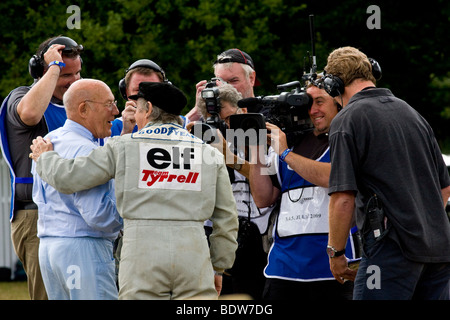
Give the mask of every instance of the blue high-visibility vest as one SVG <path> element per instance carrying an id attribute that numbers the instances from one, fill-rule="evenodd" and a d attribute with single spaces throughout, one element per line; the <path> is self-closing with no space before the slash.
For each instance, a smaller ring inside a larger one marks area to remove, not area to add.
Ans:
<path id="1" fill-rule="evenodd" d="M 14 204 L 16 184 L 22 183 L 25 184 L 33 184 L 33 177 L 20 177 L 16 176 L 12 164 L 12 160 L 9 147 L 6 130 L 6 122 L 7 104 L 11 94 L 10 92 L 3 102 L 0 108 L 0 143 L 3 156 L 9 168 L 11 181 L 11 194 L 10 217 L 11 222 L 14 216 Z M 64 106 L 49 103 L 49 104 L 44 114 L 45 121 L 49 132 L 62 126 L 65 122 L 67 118 L 66 112 Z"/>

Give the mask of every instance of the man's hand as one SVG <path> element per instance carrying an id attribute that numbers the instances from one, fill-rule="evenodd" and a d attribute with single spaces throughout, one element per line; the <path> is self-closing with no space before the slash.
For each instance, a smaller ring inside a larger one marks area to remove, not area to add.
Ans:
<path id="1" fill-rule="evenodd" d="M 33 143 L 30 147 L 32 153 L 29 154 L 29 158 L 33 158 L 32 159 L 37 162 L 38 159 L 42 153 L 53 150 L 53 145 L 50 140 L 48 138 L 44 140 L 41 136 L 36 137 L 38 138 L 32 140 L 32 144 Z"/>
<path id="2" fill-rule="evenodd" d="M 193 122 L 199 120 L 202 116 L 198 108 L 199 101 L 203 100 L 202 99 L 201 95 L 201 91 L 204 90 L 207 82 L 207 80 L 202 80 L 196 84 L 196 102 L 194 108 L 191 109 L 187 115 L 186 113 L 186 118 L 191 122 Z"/>
<path id="3" fill-rule="evenodd" d="M 331 271 L 336 280 L 342 284 L 344 283 L 344 280 L 349 280 L 354 281 L 357 272 L 356 270 L 352 270 L 348 268 L 347 258 L 343 254 L 342 256 L 331 258 L 329 259 Z"/>
<path id="4" fill-rule="evenodd" d="M 58 61 L 63 62 L 62 53 L 62 51 L 65 47 L 65 45 L 53 44 L 55 45 L 50 46 L 48 50 L 46 51 L 44 55 L 44 59 L 47 65 L 51 62 L 54 61 Z"/>
<path id="5" fill-rule="evenodd" d="M 136 101 L 130 100 L 128 101 L 127 101 L 125 105 L 125 109 L 122 112 L 123 127 L 122 130 L 121 135 L 129 133 L 133 133 L 132 132 L 136 124 L 136 122 L 135 115 L 137 106 L 136 105 Z"/>
<path id="6" fill-rule="evenodd" d="M 266 129 L 271 131 L 267 135 L 267 142 L 274 150 L 278 155 L 281 155 L 288 147 L 286 136 L 286 135 L 280 128 L 273 124 L 266 122 Z"/>
<path id="7" fill-rule="evenodd" d="M 214 275 L 214 280 L 215 288 L 219 296 L 220 296 L 222 288 L 223 276 L 221 275 Z"/>

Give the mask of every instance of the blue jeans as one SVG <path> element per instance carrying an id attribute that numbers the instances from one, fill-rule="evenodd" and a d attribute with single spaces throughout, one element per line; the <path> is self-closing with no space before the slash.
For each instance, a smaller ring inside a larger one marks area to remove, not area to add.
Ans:
<path id="1" fill-rule="evenodd" d="M 42 275 L 49 300 L 109 300 L 118 299 L 118 291 L 115 280 L 115 262 L 113 256 L 113 242 L 106 239 L 85 237 L 76 238 L 54 237 L 44 237 L 40 239 L 39 252 L 39 259 Z"/>
<path id="2" fill-rule="evenodd" d="M 362 258 L 355 281 L 353 299 L 358 300 L 408 300 L 412 299 L 429 300 L 449 300 L 450 263 L 424 263 L 416 262 L 406 259 L 403 255 L 400 247 L 396 242 L 388 237 L 376 241 L 371 232 L 364 236 L 364 250 Z"/>

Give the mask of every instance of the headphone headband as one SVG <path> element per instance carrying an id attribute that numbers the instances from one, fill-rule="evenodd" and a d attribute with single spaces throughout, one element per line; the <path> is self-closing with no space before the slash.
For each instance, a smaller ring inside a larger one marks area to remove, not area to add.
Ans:
<path id="1" fill-rule="evenodd" d="M 44 54 L 47 52 L 51 45 L 56 44 L 65 45 L 65 47 L 61 52 L 66 55 L 75 51 L 81 53 L 84 49 L 82 45 L 80 45 L 72 39 L 64 36 L 60 36 L 55 38 L 48 42 L 44 49 L 39 52 L 31 57 L 29 61 L 29 72 L 31 76 L 35 79 L 37 79 L 43 75 L 44 71 Z"/>
<path id="2" fill-rule="evenodd" d="M 163 75 L 164 81 L 165 79 L 165 73 L 161 67 L 151 60 L 147 59 L 140 59 L 131 64 L 128 69 L 125 70 L 125 74 L 126 74 L 131 70 L 140 67 L 148 68 L 156 71 L 161 73 Z"/>
<path id="3" fill-rule="evenodd" d="M 323 77 L 321 80 L 319 80 L 323 87 L 323 88 L 330 96 L 335 97 L 344 93 L 345 87 L 344 83 L 340 77 L 331 74 L 327 74 L 324 70 Z M 382 72 L 381 67 L 376 60 L 372 58 L 367 58 L 371 64 L 372 68 L 372 74 L 376 80 L 380 80 L 382 76 Z"/>
<path id="4" fill-rule="evenodd" d="M 140 59 L 131 64 L 125 71 L 125 76 L 130 71 L 137 68 L 141 67 L 151 69 L 162 74 L 164 84 L 165 83 L 170 83 L 166 77 L 164 70 L 157 64 L 151 60 L 147 59 Z M 125 100 L 129 100 L 128 99 L 126 92 L 126 88 L 125 77 L 119 81 L 119 90 L 122 96 Z"/>
<path id="5" fill-rule="evenodd" d="M 75 50 L 77 50 L 81 53 L 84 49 L 83 45 L 79 44 L 69 37 L 62 36 L 54 39 L 50 41 L 40 55 L 43 56 L 48 49 L 54 44 L 65 45 L 65 47 L 62 51 L 63 54 L 67 54 L 71 53 Z"/>

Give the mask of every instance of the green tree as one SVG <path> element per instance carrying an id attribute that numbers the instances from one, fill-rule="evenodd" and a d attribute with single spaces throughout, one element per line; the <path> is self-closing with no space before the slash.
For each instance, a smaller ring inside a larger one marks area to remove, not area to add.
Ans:
<path id="1" fill-rule="evenodd" d="M 212 64 L 219 53 L 230 48 L 238 48 L 252 55 L 261 86 L 255 88 L 256 95 L 277 94 L 276 85 L 300 79 L 310 50 L 309 14 L 315 14 L 316 30 L 316 54 L 319 71 L 325 67 L 328 53 L 335 48 L 348 45 L 354 46 L 379 61 L 383 70 L 383 77 L 378 85 L 390 88 L 395 95 L 405 100 L 420 112 L 431 124 L 443 149 L 450 149 L 449 103 L 448 84 L 450 66 L 449 53 L 449 31 L 450 2 L 443 0 L 429 0 L 424 6 L 405 2 L 348 0 L 344 1 L 250 0 L 144 0 L 136 1 L 114 0 L 87 0 L 76 3 L 81 9 L 81 29 L 68 29 L 66 23 L 71 13 L 66 12 L 69 4 L 60 0 L 38 1 L 23 1 L 3 0 L 0 4 L 0 96 L 4 97 L 15 87 L 32 83 L 27 70 L 28 61 L 40 43 L 49 37 L 61 34 L 71 37 L 86 47 L 83 57 L 83 77 L 97 78 L 106 82 L 119 98 L 117 85 L 127 67 L 137 59 L 146 58 L 154 60 L 165 70 L 168 78 L 188 95 L 187 112 L 194 102 L 195 83 L 213 76 Z M 366 11 L 370 4 L 378 4 L 381 14 L 381 29 L 369 29 L 366 24 L 370 15 Z"/>

